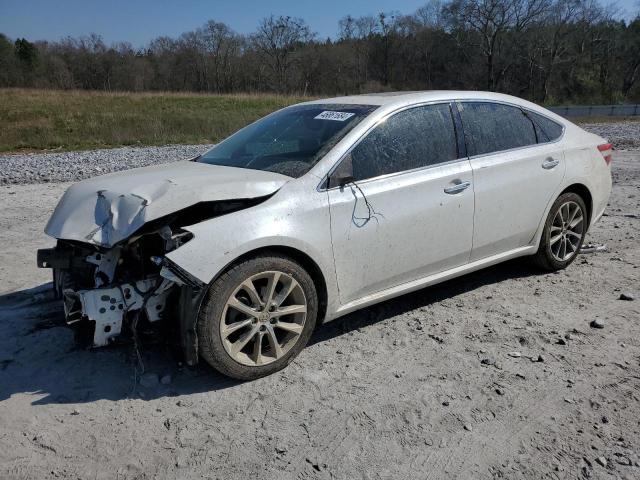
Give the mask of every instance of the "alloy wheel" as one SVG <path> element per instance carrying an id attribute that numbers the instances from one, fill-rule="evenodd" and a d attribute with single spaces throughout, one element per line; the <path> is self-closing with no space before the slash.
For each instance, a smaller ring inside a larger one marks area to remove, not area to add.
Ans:
<path id="1" fill-rule="evenodd" d="M 286 354 L 297 342 L 303 332 L 307 311 L 307 301 L 302 287 L 291 275 L 278 271 L 268 271 L 251 276 L 238 285 L 228 299 L 223 310 L 220 325 L 220 333 L 226 352 L 238 363 L 249 366 L 259 366 L 268 364 L 277 360 Z"/>
<path id="2" fill-rule="evenodd" d="M 550 229 L 550 236 L 549 245 L 552 255 L 557 261 L 564 262 L 572 258 L 579 250 L 584 231 L 584 214 L 579 204 L 573 201 L 569 201 L 562 204 L 558 209 L 553 219 Z"/>

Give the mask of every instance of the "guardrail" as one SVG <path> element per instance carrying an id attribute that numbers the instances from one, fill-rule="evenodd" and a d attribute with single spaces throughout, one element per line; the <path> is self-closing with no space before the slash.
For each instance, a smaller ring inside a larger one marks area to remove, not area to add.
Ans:
<path id="1" fill-rule="evenodd" d="M 600 116 L 640 116 L 640 104 L 633 105 L 604 105 L 582 106 L 563 106 L 549 107 L 548 109 L 557 114 L 566 117 L 577 117 Z"/>

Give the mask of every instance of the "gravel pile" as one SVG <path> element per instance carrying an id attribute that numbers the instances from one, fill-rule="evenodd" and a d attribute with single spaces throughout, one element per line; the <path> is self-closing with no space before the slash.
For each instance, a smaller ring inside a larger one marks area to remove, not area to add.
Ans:
<path id="1" fill-rule="evenodd" d="M 630 122 L 618 122 L 602 123 L 582 124 L 580 125 L 583 129 L 601 136 L 612 142 L 615 148 L 621 150 L 625 150 L 640 149 L 640 121 L 632 121 Z"/>
<path id="2" fill-rule="evenodd" d="M 172 145 L 159 147 L 130 147 L 74 152 L 0 155 L 0 185 L 74 181 L 116 171 L 191 158 L 210 148 L 210 145 Z M 615 123 L 597 123 L 580 125 L 585 129 L 609 139 L 617 149 L 640 149 L 640 122 L 617 122 Z"/>
<path id="3" fill-rule="evenodd" d="M 15 184 L 24 184 L 69 181 L 76 181 L 95 176 L 122 170 L 192 158 L 208 149 L 211 145 L 172 145 L 157 147 L 129 147 L 73 152 L 0 155 L 0 185 Z"/>

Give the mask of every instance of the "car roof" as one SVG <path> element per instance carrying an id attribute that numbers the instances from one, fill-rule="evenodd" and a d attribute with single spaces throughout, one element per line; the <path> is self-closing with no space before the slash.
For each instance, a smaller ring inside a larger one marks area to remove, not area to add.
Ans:
<path id="1" fill-rule="evenodd" d="M 514 96 L 494 92 L 480 91 L 436 90 L 429 91 L 402 91 L 374 93 L 319 99 L 303 103 L 306 104 L 339 104 L 370 105 L 379 106 L 388 111 L 415 104 L 442 101 L 463 100 L 492 101 L 513 104 L 547 116 L 566 126 L 570 124 L 566 119 L 536 104 Z"/>
<path id="2" fill-rule="evenodd" d="M 320 99 L 304 103 L 313 104 L 355 104 L 385 106 L 404 105 L 415 103 L 450 100 L 488 100 L 499 101 L 523 105 L 533 105 L 523 99 L 509 95 L 492 92 L 478 91 L 463 91 L 433 90 L 431 91 L 400 91 L 392 92 L 372 93 Z"/>

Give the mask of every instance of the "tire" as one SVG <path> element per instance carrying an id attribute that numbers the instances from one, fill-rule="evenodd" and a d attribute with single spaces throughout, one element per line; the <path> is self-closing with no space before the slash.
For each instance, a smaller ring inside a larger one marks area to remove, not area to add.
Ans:
<path id="1" fill-rule="evenodd" d="M 318 298 L 313 280 L 303 267 L 291 258 L 277 254 L 265 254 L 239 262 L 231 267 L 210 285 L 199 312 L 197 324 L 200 356 L 211 366 L 226 376 L 242 380 L 251 380 L 272 374 L 287 366 L 305 347 L 315 327 L 318 310 Z M 247 338 L 246 345 L 240 347 Z M 305 309 L 302 313 L 303 301 Z"/>
<path id="2" fill-rule="evenodd" d="M 588 228 L 589 218 L 586 206 L 582 198 L 575 193 L 570 192 L 560 195 L 555 201 L 550 210 L 544 226 L 539 248 L 533 258 L 534 264 L 547 271 L 555 271 L 564 269 L 575 260 L 584 241 Z M 583 220 L 576 224 L 579 216 Z M 564 241 L 564 255 L 561 247 Z"/>

